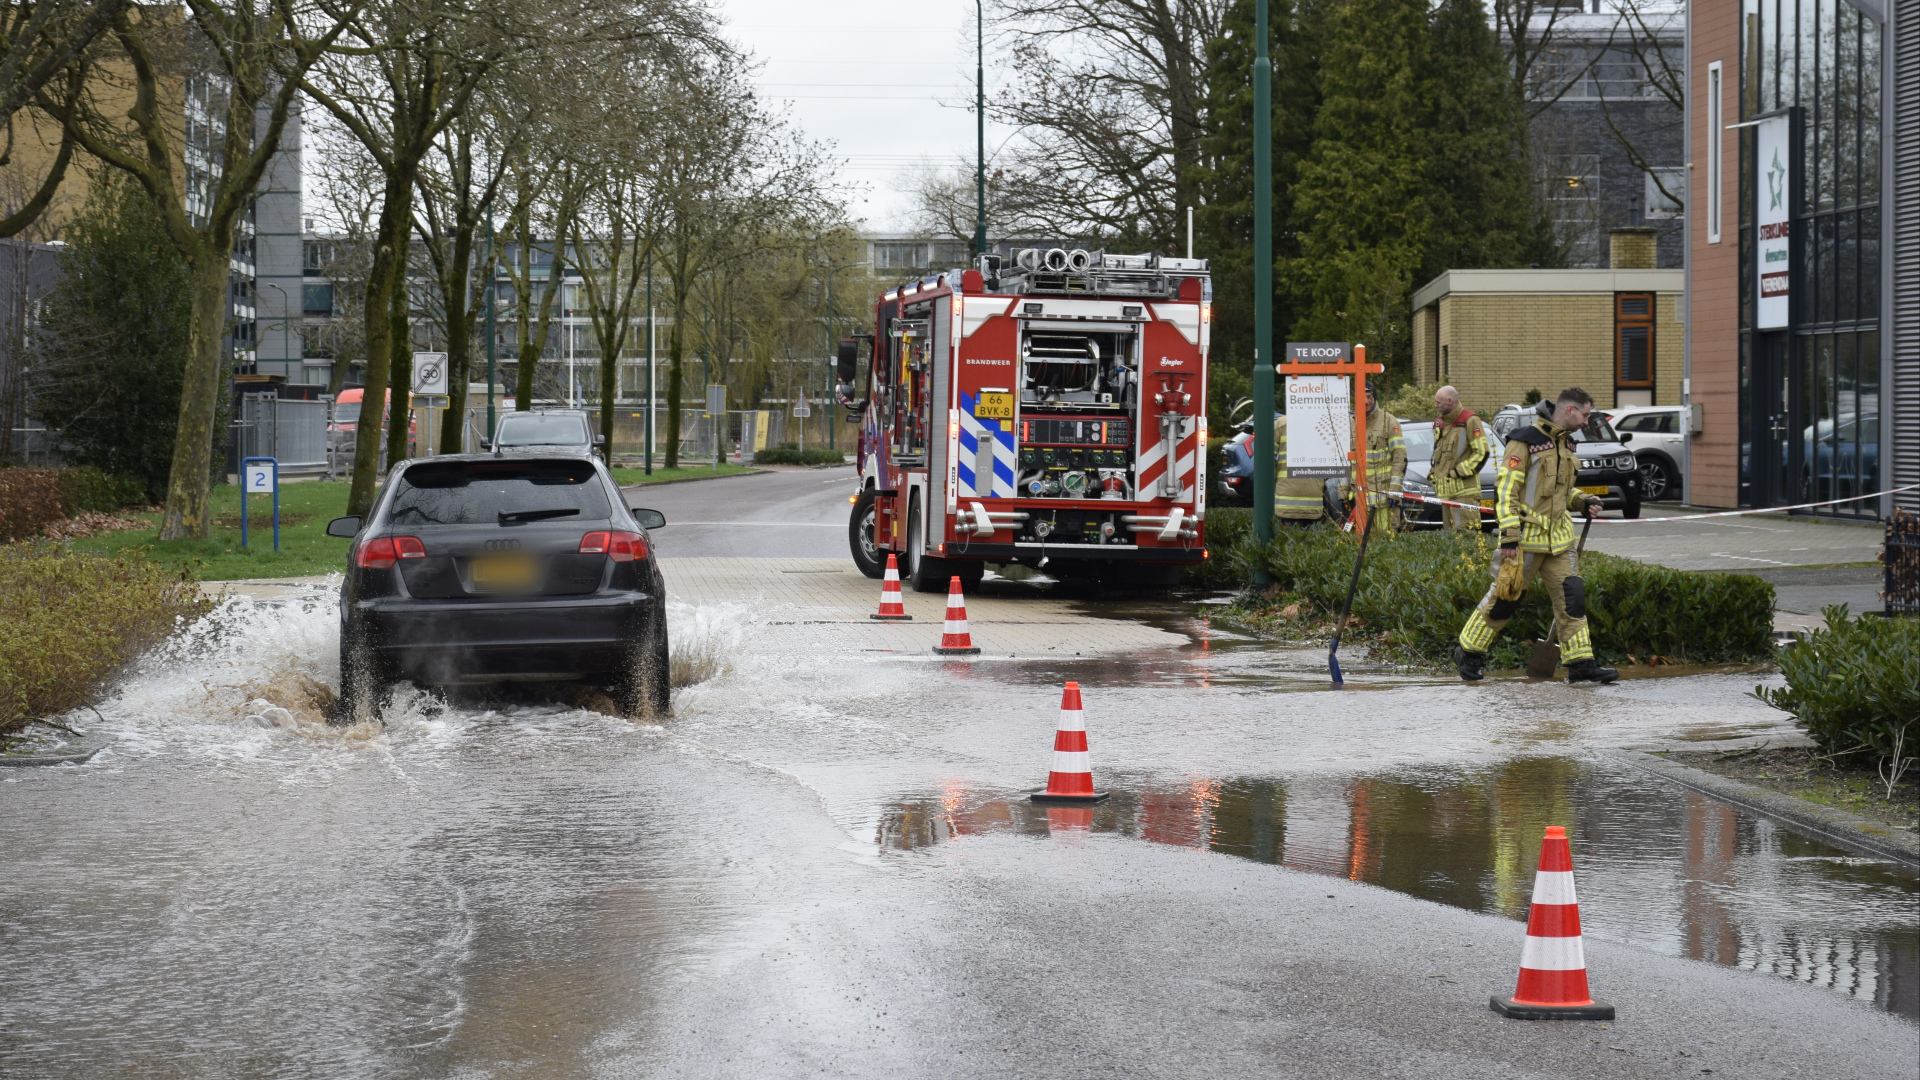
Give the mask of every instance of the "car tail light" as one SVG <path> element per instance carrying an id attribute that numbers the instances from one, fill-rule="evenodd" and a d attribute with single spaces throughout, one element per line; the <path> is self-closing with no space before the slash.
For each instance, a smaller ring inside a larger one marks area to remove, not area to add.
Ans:
<path id="1" fill-rule="evenodd" d="M 649 552 L 645 539 L 639 534 L 623 531 L 596 531 L 584 535 L 578 550 L 580 554 L 604 554 L 617 563 L 646 558 Z"/>
<path id="2" fill-rule="evenodd" d="M 392 567 L 398 559 L 423 558 L 427 554 L 423 544 L 418 538 L 409 536 L 381 537 L 369 539 L 358 548 L 355 555 L 356 567 L 371 569 L 383 569 Z"/>

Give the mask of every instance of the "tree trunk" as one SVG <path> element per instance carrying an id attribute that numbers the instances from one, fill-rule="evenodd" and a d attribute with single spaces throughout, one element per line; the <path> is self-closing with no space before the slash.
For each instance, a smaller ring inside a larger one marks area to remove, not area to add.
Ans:
<path id="1" fill-rule="evenodd" d="M 463 451 L 468 389 L 471 379 L 475 309 L 472 303 L 472 246 L 473 228 L 471 222 L 462 222 L 455 237 L 445 297 L 448 335 L 447 360 L 449 403 L 441 433 L 439 453 L 456 454 Z M 484 286 L 491 288 L 493 282 L 487 281 Z"/>
<path id="2" fill-rule="evenodd" d="M 614 417 L 618 386 L 618 353 L 623 342 L 614 342 L 611 349 L 603 340 L 601 363 L 600 409 L 601 433 L 604 440 L 603 454 L 610 468 L 612 463 L 614 441 Z"/>
<path id="3" fill-rule="evenodd" d="M 411 223 L 396 244 L 396 274 L 389 313 L 392 355 L 390 363 L 389 385 L 391 389 L 387 436 L 387 460 L 389 468 L 409 457 L 412 416 L 411 406 L 412 356 L 410 332 L 410 293 L 408 277 L 408 257 Z"/>
<path id="4" fill-rule="evenodd" d="M 225 250 L 216 249 L 190 261 L 192 296 L 188 350 L 166 504 L 159 540 L 207 539 L 210 532 L 211 455 L 223 370 L 221 343 L 226 321 L 230 263 Z"/>
<path id="5" fill-rule="evenodd" d="M 391 357 L 391 325 L 389 314 L 395 275 L 394 249 L 387 241 L 389 208 L 383 208 L 382 223 L 366 287 L 365 381 L 360 419 L 357 424 L 351 485 L 347 515 L 364 517 L 369 513 L 374 499 L 380 452 L 381 419 L 389 380 L 389 364 Z"/>
<path id="6" fill-rule="evenodd" d="M 683 370 L 682 366 L 684 305 L 676 307 L 676 314 L 670 342 L 670 364 L 666 451 L 665 468 L 670 469 L 677 467 L 680 441 Z"/>

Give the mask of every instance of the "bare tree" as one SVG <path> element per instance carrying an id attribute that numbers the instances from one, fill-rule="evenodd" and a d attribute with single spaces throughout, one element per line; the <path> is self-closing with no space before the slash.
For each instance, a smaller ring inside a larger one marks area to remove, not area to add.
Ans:
<path id="1" fill-rule="evenodd" d="M 1002 121 L 1028 128 L 1025 144 L 1014 151 L 1004 179 L 1049 231 L 1075 236 L 1091 229 L 1162 245 L 1175 240 L 1184 207 L 1198 204 L 1206 109 L 1214 74 L 1208 44 L 1222 33 L 1229 0 L 999 0 L 995 22 L 1000 35 L 1011 47 L 1013 84 L 997 96 L 992 107 Z"/>
<path id="2" fill-rule="evenodd" d="M 0 11 L 0 120 L 6 127 L 4 146 L 0 148 L 0 169 L 15 165 L 17 115 L 44 91 L 67 82 L 65 97 L 71 97 L 88 76 L 87 50 L 131 4 L 129 0 L 17 0 Z M 41 215 L 64 180 L 76 141 L 75 133 L 62 127 L 59 146 L 32 194 L 9 199 L 0 218 L 0 238 L 18 235 Z"/>
<path id="3" fill-rule="evenodd" d="M 1686 187 L 1661 170 L 1647 152 L 1647 145 L 1684 124 L 1686 92 L 1685 43 L 1681 10 L 1670 0 L 1614 0 L 1615 17 L 1603 50 L 1595 59 L 1596 70 L 1603 64 L 1619 70 L 1598 71 L 1601 108 L 1610 136 L 1634 167 L 1646 173 L 1663 196 L 1683 210 L 1686 204 Z M 1625 125 L 1614 111 L 1624 101 L 1653 101 L 1667 104 L 1664 120 L 1651 124 Z"/>
<path id="4" fill-rule="evenodd" d="M 251 0 L 224 6 L 214 0 L 186 0 L 185 7 L 123 10 L 112 19 L 114 41 L 133 75 L 134 103 L 122 120 L 102 114 L 89 83 L 57 98 L 42 93 L 41 106 L 59 118 L 86 152 L 133 175 L 153 198 L 167 232 L 190 268 L 193 302 L 189 348 L 161 539 L 206 538 L 210 529 L 210 459 L 214 420 L 221 398 L 222 342 L 227 320 L 230 265 L 236 227 L 278 146 L 300 79 L 358 13 L 361 0 L 350 0 L 345 7 L 296 7 L 297 0 L 273 0 L 270 7 L 256 8 Z M 219 122 L 219 136 L 208 150 L 211 176 L 181 166 L 184 149 L 176 146 L 176 125 L 163 99 L 163 89 L 182 73 L 188 47 L 205 54 L 211 75 L 201 77 L 210 120 Z M 182 178 L 198 185 L 191 193 L 180 189 Z"/>

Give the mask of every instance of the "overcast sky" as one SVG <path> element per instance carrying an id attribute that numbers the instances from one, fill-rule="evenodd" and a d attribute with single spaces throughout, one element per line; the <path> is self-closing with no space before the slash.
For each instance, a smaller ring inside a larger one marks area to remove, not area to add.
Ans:
<path id="1" fill-rule="evenodd" d="M 876 230 L 901 226 L 907 202 L 897 190 L 903 173 L 927 159 L 945 166 L 961 155 L 971 162 L 975 147 L 974 113 L 974 4 L 913 4 L 861 0 L 718 0 L 729 36 L 752 52 L 760 64 L 758 80 L 769 101 L 789 103 L 791 120 L 810 137 L 828 143 L 842 165 L 840 176 L 856 188 L 850 201 L 852 213 Z M 1008 133 L 989 121 L 986 146 L 990 156 Z M 987 91 L 994 92 L 994 56 L 989 38 Z"/>

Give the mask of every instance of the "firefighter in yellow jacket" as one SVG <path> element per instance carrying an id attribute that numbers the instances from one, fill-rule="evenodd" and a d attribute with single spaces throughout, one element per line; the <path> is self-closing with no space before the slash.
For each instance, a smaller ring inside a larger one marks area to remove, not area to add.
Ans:
<path id="1" fill-rule="evenodd" d="M 1286 473 L 1287 461 L 1287 417 L 1283 414 L 1275 417 L 1274 428 L 1276 459 L 1274 513 L 1277 519 L 1290 526 L 1303 527 L 1312 525 L 1326 519 L 1326 508 L 1323 479 L 1289 478 Z"/>
<path id="2" fill-rule="evenodd" d="M 1572 446 L 1571 433 L 1585 425 L 1594 404 L 1589 394 L 1576 386 L 1562 391 L 1553 405 L 1541 401 L 1531 424 L 1514 429 L 1504 449 L 1496 484 L 1496 509 L 1500 531 L 1500 548 L 1493 561 L 1494 582 L 1460 633 L 1453 660 L 1463 681 L 1479 681 L 1491 642 L 1517 610 L 1528 584 L 1536 574 L 1544 579 L 1554 610 L 1553 632 L 1569 670 L 1569 683 L 1608 683 L 1618 678 L 1616 670 L 1600 666 L 1594 657 L 1585 612 L 1584 580 L 1579 576 L 1572 511 L 1581 508 L 1590 517 L 1600 512 L 1601 500 L 1576 489 L 1578 458 Z"/>
<path id="3" fill-rule="evenodd" d="M 1377 388 L 1370 382 L 1366 385 L 1367 425 L 1367 478 L 1369 515 L 1378 515 L 1380 525 L 1390 529 L 1398 526 L 1399 507 L 1407 462 L 1404 435 L 1398 419 L 1379 406 Z M 1356 469 L 1342 495 L 1350 501 L 1355 497 L 1358 475 Z M 1390 503 L 1394 510 L 1388 512 Z"/>
<path id="4" fill-rule="evenodd" d="M 1477 529 L 1480 525 L 1479 503 L 1481 492 L 1479 474 L 1489 455 L 1486 427 L 1476 414 L 1462 407 L 1457 390 L 1448 384 L 1434 393 L 1437 415 L 1434 425 L 1434 443 L 1429 479 L 1438 498 L 1467 504 L 1475 509 L 1446 506 L 1440 507 L 1443 526 L 1447 529 Z"/>

